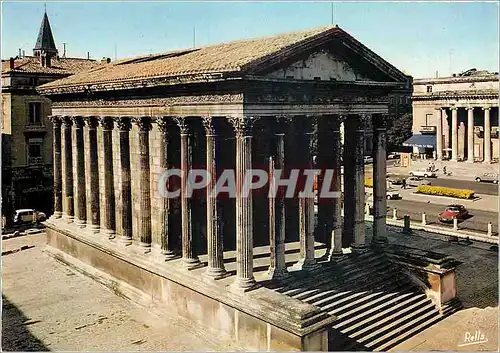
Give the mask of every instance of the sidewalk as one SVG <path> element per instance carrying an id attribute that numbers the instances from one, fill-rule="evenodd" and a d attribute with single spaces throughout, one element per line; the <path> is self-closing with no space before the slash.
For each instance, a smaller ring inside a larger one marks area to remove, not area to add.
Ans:
<path id="1" fill-rule="evenodd" d="M 387 173 L 401 174 L 408 175 L 411 170 L 426 170 L 430 163 L 433 163 L 438 170 L 439 177 L 442 177 L 442 171 L 444 166 L 446 166 L 447 172 L 451 172 L 452 174 L 443 178 L 474 181 L 475 176 L 484 174 L 485 173 L 499 173 L 499 167 L 498 163 L 490 164 L 460 162 L 442 161 L 437 161 L 431 159 L 423 160 L 412 161 L 410 167 L 399 167 L 387 166 Z"/>
<path id="2" fill-rule="evenodd" d="M 70 269 L 42 252 L 45 242 L 45 232 L 41 234 L 19 237 L 2 241 L 2 251 L 8 254 L 2 256 L 3 274 L 3 286 L 2 349 L 10 351 L 77 351 L 218 351 L 237 350 L 235 346 L 221 341 L 185 320 L 175 316 L 167 317 L 156 317 L 145 309 L 117 296 L 93 280 Z M 24 250 L 19 250 L 23 247 L 29 247 Z"/>

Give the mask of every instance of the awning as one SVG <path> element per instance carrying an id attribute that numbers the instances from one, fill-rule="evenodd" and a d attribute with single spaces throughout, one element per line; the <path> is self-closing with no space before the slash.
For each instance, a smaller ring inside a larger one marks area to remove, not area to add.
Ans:
<path id="1" fill-rule="evenodd" d="M 423 135 L 417 134 L 419 135 L 414 135 L 407 140 L 403 143 L 403 146 L 417 147 L 424 148 L 435 148 L 436 144 L 436 136 L 434 135 Z"/>

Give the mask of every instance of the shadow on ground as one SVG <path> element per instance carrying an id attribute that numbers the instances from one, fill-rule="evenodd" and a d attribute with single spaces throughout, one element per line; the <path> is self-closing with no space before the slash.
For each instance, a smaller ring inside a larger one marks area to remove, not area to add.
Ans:
<path id="1" fill-rule="evenodd" d="M 29 325 L 39 322 L 28 318 L 13 304 L 4 296 L 2 294 L 2 351 L 49 351 L 49 349 L 36 337 L 30 332 Z"/>

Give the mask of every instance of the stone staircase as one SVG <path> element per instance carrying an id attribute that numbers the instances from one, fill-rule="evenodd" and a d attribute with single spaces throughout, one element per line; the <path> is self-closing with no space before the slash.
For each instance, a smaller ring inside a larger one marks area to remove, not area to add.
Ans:
<path id="1" fill-rule="evenodd" d="M 441 312 L 411 280 L 399 265 L 383 253 L 371 251 L 360 255 L 351 255 L 339 263 L 321 262 L 321 269 L 309 275 L 303 272 L 293 272 L 287 281 L 275 285 L 273 289 L 281 293 L 316 306 L 328 313 L 337 317 L 329 334 L 329 351 L 386 351 L 462 308 L 460 302 L 456 300 L 443 307 Z"/>

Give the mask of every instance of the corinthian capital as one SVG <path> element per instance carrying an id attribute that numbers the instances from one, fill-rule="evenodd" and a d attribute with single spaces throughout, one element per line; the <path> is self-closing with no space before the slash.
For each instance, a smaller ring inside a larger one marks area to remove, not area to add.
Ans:
<path id="1" fill-rule="evenodd" d="M 60 127 L 62 123 L 62 120 L 60 116 L 48 116 L 50 122 L 56 127 Z"/>
<path id="2" fill-rule="evenodd" d="M 76 128 L 83 128 L 85 122 L 82 116 L 74 116 L 73 115 L 72 120 Z"/>
<path id="3" fill-rule="evenodd" d="M 189 132 L 189 125 L 186 117 L 180 116 L 176 117 L 173 117 L 173 119 L 179 127 L 181 135 L 182 134 L 188 134 Z"/>
<path id="4" fill-rule="evenodd" d="M 132 118 L 132 120 L 138 127 L 141 133 L 142 132 L 146 132 L 150 131 L 152 127 L 151 118 L 146 116 L 144 117 L 136 117 Z"/>
<path id="5" fill-rule="evenodd" d="M 234 129 L 236 137 L 251 136 L 251 134 L 252 128 L 255 122 L 258 118 L 252 117 L 241 116 L 237 117 L 228 117 L 228 120 L 232 125 Z"/>
<path id="6" fill-rule="evenodd" d="M 155 121 L 158 127 L 159 131 L 163 134 L 167 133 L 168 129 L 169 122 L 167 117 L 157 117 Z"/>
<path id="7" fill-rule="evenodd" d="M 121 131 L 130 131 L 131 127 L 132 127 L 131 120 L 129 117 L 116 117 L 115 119 L 117 123 L 118 129 Z"/>
<path id="8" fill-rule="evenodd" d="M 215 127 L 214 125 L 214 121 L 213 117 L 209 116 L 204 116 L 206 117 L 202 117 L 202 122 L 207 136 L 211 136 L 216 135 Z"/>
<path id="9" fill-rule="evenodd" d="M 104 117 L 100 117 L 98 118 L 99 122 L 105 131 L 106 130 L 112 130 L 114 126 L 114 122 L 113 117 L 105 116 Z"/>
<path id="10" fill-rule="evenodd" d="M 88 127 L 89 128 L 93 129 L 97 128 L 99 122 L 98 117 L 92 116 L 85 116 L 84 119 Z"/>

